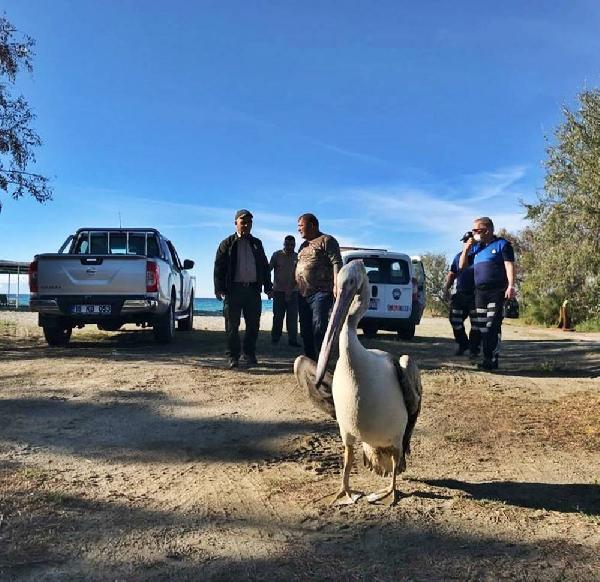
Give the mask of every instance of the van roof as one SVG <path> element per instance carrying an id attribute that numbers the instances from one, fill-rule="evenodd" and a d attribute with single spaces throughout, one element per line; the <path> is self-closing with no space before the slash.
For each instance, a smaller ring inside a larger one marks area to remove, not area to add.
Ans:
<path id="1" fill-rule="evenodd" d="M 368 249 L 344 250 L 342 249 L 341 253 L 343 257 L 357 257 L 380 258 L 386 258 L 403 259 L 410 263 L 412 262 L 411 257 L 403 253 L 378 249 Z"/>

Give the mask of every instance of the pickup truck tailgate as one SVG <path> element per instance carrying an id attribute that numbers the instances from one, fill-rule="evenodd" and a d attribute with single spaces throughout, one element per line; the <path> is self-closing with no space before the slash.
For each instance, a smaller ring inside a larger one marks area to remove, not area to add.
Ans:
<path id="1" fill-rule="evenodd" d="M 146 291 L 146 270 L 147 258 L 140 256 L 129 256 L 59 255 L 44 254 L 38 256 L 38 273 L 39 293 L 43 295 L 48 294 L 57 295 L 143 295 Z"/>

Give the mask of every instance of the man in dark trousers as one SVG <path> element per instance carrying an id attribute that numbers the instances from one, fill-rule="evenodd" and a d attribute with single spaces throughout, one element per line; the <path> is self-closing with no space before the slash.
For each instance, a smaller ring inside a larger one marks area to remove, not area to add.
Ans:
<path id="1" fill-rule="evenodd" d="M 272 287 L 269 267 L 262 243 L 259 239 L 252 236 L 253 215 L 246 208 L 236 211 L 235 218 L 236 232 L 222 241 L 217 250 L 214 267 L 214 278 L 215 296 L 220 300 L 224 300 L 223 312 L 228 345 L 229 368 L 238 368 L 241 349 L 239 333 L 240 318 L 243 312 L 246 328 L 243 344 L 243 357 L 248 367 L 257 365 L 256 352 L 256 343 L 259 330 L 262 305 L 261 300 L 261 288 L 271 299 Z"/>
<path id="2" fill-rule="evenodd" d="M 295 279 L 295 269 L 298 255 L 295 251 L 295 238 L 291 234 L 284 238 L 283 250 L 274 252 L 269 265 L 274 274 L 273 295 L 273 312 L 272 343 L 278 343 L 282 335 L 283 321 L 285 317 L 289 345 L 296 347 L 300 345 L 297 340 L 298 318 L 298 294 Z"/>
<path id="3" fill-rule="evenodd" d="M 510 242 L 494 235 L 494 224 L 488 216 L 475 219 L 472 230 L 473 236 L 465 242 L 460 259 L 459 266 L 462 270 L 468 266 L 469 255 L 473 254 L 475 293 L 476 320 L 482 336 L 483 360 L 477 367 L 488 371 L 498 369 L 498 359 L 500 348 L 504 299 L 515 299 L 515 279 L 516 275 L 514 251 Z"/>
<path id="4" fill-rule="evenodd" d="M 475 300 L 475 291 L 473 265 L 474 254 L 469 253 L 467 267 L 461 270 L 459 266 L 461 254 L 460 251 L 455 257 L 447 274 L 445 282 L 445 290 L 447 294 L 456 280 L 456 290 L 450 301 L 450 313 L 449 318 L 457 345 L 456 355 L 462 355 L 469 350 L 470 357 L 477 357 L 480 352 L 481 334 L 476 321 Z M 464 323 L 469 316 L 471 325 L 468 338 L 466 333 Z"/>
<path id="5" fill-rule="evenodd" d="M 296 272 L 296 280 L 299 291 L 299 309 L 301 333 L 304 345 L 304 351 L 306 356 L 316 361 L 326 332 L 330 311 L 333 305 L 336 291 L 335 286 L 337 274 L 343 265 L 338 242 L 334 237 L 323 233 L 319 230 L 319 222 L 315 215 L 307 213 L 298 218 L 298 231 L 305 240 L 299 248 Z"/>

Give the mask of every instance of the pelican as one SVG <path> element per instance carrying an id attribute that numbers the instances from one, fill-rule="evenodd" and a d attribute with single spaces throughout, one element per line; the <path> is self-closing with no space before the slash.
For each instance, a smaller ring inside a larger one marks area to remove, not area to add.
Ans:
<path id="1" fill-rule="evenodd" d="M 368 495 L 367 500 L 372 503 L 393 495 L 393 503 L 397 502 L 396 476 L 406 469 L 406 456 L 410 451 L 410 440 L 420 410 L 422 389 L 418 367 L 409 356 L 403 355 L 397 362 L 390 353 L 379 350 L 366 350 L 357 338 L 357 325 L 367 310 L 370 296 L 367 273 L 362 260 L 353 260 L 338 272 L 336 287 L 337 296 L 315 371 L 314 362 L 300 356 L 295 363 L 296 375 L 304 373 L 303 381 L 305 385 L 310 376 L 314 377 L 314 386 L 309 386 L 309 393 L 314 403 L 321 397 L 320 408 L 333 414 L 326 398 L 330 382 L 335 413 L 344 447 L 344 463 L 342 485 L 334 500 L 341 504 L 354 504 L 361 494 L 350 489 L 349 476 L 354 460 L 353 445 L 358 438 L 362 443 L 364 464 L 381 476 L 391 474 L 390 487 Z M 332 379 L 326 369 L 334 343 L 339 333 L 339 356 Z M 314 375 L 307 373 L 309 362 L 313 364 Z"/>

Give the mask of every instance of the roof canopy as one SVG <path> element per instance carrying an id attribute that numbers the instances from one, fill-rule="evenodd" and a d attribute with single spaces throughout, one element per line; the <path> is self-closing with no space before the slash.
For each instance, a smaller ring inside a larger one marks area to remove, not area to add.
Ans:
<path id="1" fill-rule="evenodd" d="M 23 262 L 4 260 L 0 260 L 0 274 L 16 274 L 27 275 L 30 262 Z"/>

